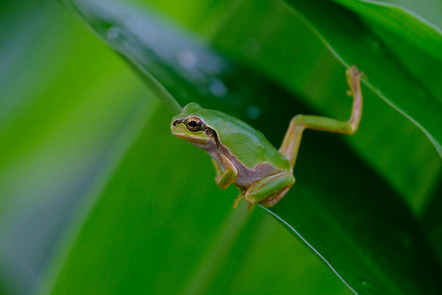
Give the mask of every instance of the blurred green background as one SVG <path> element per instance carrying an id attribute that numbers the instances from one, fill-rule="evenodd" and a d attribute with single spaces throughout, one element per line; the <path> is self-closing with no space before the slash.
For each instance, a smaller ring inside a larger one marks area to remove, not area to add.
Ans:
<path id="1" fill-rule="evenodd" d="M 260 207 L 248 213 L 243 203 L 237 210 L 230 209 L 238 190 L 232 187 L 225 191 L 218 189 L 213 179 L 215 174 L 209 158 L 205 153 L 172 136 L 169 131 L 170 118 L 174 115 L 143 82 L 127 63 L 95 35 L 64 5 L 57 1 L 3 0 L 0 4 L 0 294 L 354 294 L 320 259 Z M 192 32 L 231 58 L 284 87 L 316 113 L 345 119 L 350 109 L 349 102 L 335 103 L 345 92 L 344 67 L 303 18 L 285 3 L 276 1 L 172 1 L 130 1 L 156 12 L 160 17 Z M 343 141 L 363 165 L 378 176 L 406 203 L 434 248 L 435 258 L 442 253 L 440 206 L 442 161 L 434 146 L 416 125 L 394 109 L 365 85 L 365 109 L 360 131 Z M 429 9 L 411 7 L 412 2 L 402 4 L 429 20 L 437 22 L 437 2 L 425 1 Z M 263 130 L 272 142 L 279 142 L 285 130 Z M 365 294 L 380 294 L 375 286 Z M 435 85 L 429 92 L 436 93 L 440 86 Z M 315 175 L 307 176 L 313 184 Z"/>

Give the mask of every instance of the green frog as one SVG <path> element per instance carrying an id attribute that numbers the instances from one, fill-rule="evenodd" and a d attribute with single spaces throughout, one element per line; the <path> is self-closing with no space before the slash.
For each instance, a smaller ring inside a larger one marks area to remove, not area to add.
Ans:
<path id="1" fill-rule="evenodd" d="M 240 120 L 216 110 L 205 109 L 194 103 L 189 103 L 178 116 L 173 117 L 171 125 L 172 134 L 187 141 L 196 146 L 203 149 L 211 156 L 216 172 L 215 181 L 222 190 L 234 183 L 241 192 L 233 205 L 235 209 L 240 199 L 244 197 L 248 204 L 250 210 L 257 202 L 267 207 L 271 207 L 278 203 L 295 183 L 293 172 L 303 132 L 306 129 L 311 129 L 329 132 L 352 134 L 358 129 L 362 111 L 362 96 L 360 84 L 361 75 L 356 66 L 352 66 L 346 71 L 347 81 L 350 89 L 347 93 L 353 97 L 353 106 L 349 121 L 341 121 L 326 117 L 307 115 L 297 115 L 291 120 L 279 151 L 268 141 L 262 133 Z"/>

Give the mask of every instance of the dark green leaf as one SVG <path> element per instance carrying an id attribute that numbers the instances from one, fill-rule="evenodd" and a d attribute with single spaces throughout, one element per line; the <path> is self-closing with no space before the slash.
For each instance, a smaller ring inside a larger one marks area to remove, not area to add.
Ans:
<path id="1" fill-rule="evenodd" d="M 229 6 L 235 6 L 234 10 L 223 16 L 216 12 L 221 8 L 216 6 L 203 13 L 204 17 L 199 22 L 193 17 L 191 21 L 200 24 L 195 30 L 218 48 L 248 64 L 255 70 L 265 73 L 295 93 L 301 93 L 295 97 L 313 108 L 316 113 L 336 118 L 347 119 L 351 101 L 342 98 L 341 93 L 346 86 L 342 75 L 343 69 L 342 65 L 319 39 L 305 20 L 295 13 L 288 5 L 275 1 L 243 1 L 239 6 L 232 0 Z M 431 143 L 416 125 L 403 116 L 372 91 L 363 87 L 364 98 L 364 109 L 361 125 L 356 135 L 344 137 L 356 152 L 367 162 L 408 201 L 413 210 L 419 214 L 439 179 L 439 172 L 442 167 L 442 159 Z M 173 7 L 174 0 L 163 1 L 164 9 L 174 17 L 184 23 L 188 22 L 185 14 L 173 13 L 169 7 Z M 416 60 L 420 55 L 408 52 Z M 274 130 L 269 130 L 266 134 L 272 135 Z M 302 111 L 294 109 L 293 114 Z M 442 85 L 434 82 L 433 86 Z M 262 126 L 262 131 L 268 131 Z M 264 10 L 265 17 L 261 16 Z M 281 142 L 279 138 L 275 143 Z M 438 80 L 436 75 L 433 80 Z"/>
<path id="2" fill-rule="evenodd" d="M 439 180 L 439 184 L 433 192 L 432 198 L 429 201 L 423 214 L 422 219 L 429 236 L 430 241 L 437 253 L 440 261 L 442 262 L 442 217 L 441 213 L 442 203 L 442 174 Z"/>
<path id="3" fill-rule="evenodd" d="M 337 2 L 353 11 L 371 24 L 377 24 L 398 37 L 400 39 L 405 40 L 419 49 L 437 60 L 442 61 L 442 42 L 440 30 L 436 24 L 432 24 L 416 14 L 412 13 L 400 5 L 383 1 L 366 1 L 344 0 L 333 0 Z M 442 2 L 436 2 L 431 5 L 431 10 L 442 11 Z"/>
<path id="4" fill-rule="evenodd" d="M 442 94 L 432 89 L 440 89 L 440 85 L 434 77 L 441 77 L 442 61 L 442 37 L 439 31 L 423 23 L 399 9 L 369 4 L 362 4 L 358 1 L 346 1 L 348 5 L 363 15 L 362 17 L 354 14 L 345 8 L 328 0 L 316 1 L 314 6 L 310 1 L 288 1 L 294 9 L 305 17 L 323 39 L 342 60 L 344 64 L 357 64 L 368 76 L 367 84 L 379 95 L 405 116 L 417 125 L 428 137 L 433 143 L 438 151 L 442 156 L 442 115 Z M 420 65 L 424 65 L 426 70 L 423 76 L 415 69 Z M 422 31 L 411 30 L 417 22 Z M 420 44 L 417 56 L 409 53 L 416 52 L 416 44 Z M 396 55 L 397 51 L 406 52 L 410 55 Z M 400 42 L 390 42 L 391 37 L 398 38 Z M 370 10 L 363 9 L 359 5 L 369 5 Z M 385 8 L 390 12 L 389 17 L 384 16 Z M 407 26 L 401 26 L 400 23 L 407 23 Z M 399 24 L 391 19 L 400 20 Z M 381 22 L 387 18 L 390 22 Z M 371 16 L 368 20 L 363 17 Z"/>
<path id="5" fill-rule="evenodd" d="M 273 211 L 283 221 L 305 238 L 353 290 L 362 294 L 437 294 L 441 291 L 439 267 L 418 223 L 400 197 L 377 175 L 356 157 L 336 135 L 317 135 L 306 140 L 302 148 L 303 157 L 296 169 L 298 184 Z M 162 91 L 166 90 L 181 103 L 194 100 L 226 110 L 235 110 L 235 114 L 247 119 L 247 107 L 257 106 L 262 112 L 262 116 L 255 121 L 254 126 L 263 127 L 270 120 L 275 123 L 272 130 L 283 130 L 292 112 L 280 112 L 285 109 L 295 109 L 309 113 L 308 109 L 294 100 L 280 100 L 290 95 L 259 76 L 221 57 L 183 32 L 177 33 L 151 15 L 107 2 L 93 1 L 75 1 L 75 7 L 83 18 L 104 38 L 138 69 L 141 75 L 149 81 L 155 80 L 155 87 Z M 270 140 L 282 135 L 274 132 Z M 327 149 L 327 156 L 322 152 Z"/>

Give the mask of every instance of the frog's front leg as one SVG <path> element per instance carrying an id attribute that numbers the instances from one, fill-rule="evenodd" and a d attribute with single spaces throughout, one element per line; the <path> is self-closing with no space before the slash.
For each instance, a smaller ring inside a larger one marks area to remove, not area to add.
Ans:
<path id="1" fill-rule="evenodd" d="M 221 154 L 219 158 L 224 168 L 224 173 L 221 169 L 220 166 L 216 161 L 212 159 L 212 162 L 215 168 L 216 172 L 216 174 L 215 181 L 220 188 L 225 189 L 232 184 L 237 180 L 238 172 L 237 168 L 234 165 L 225 155 Z"/>
<path id="2" fill-rule="evenodd" d="M 346 71 L 347 81 L 350 88 L 348 92 L 349 95 L 353 96 L 353 101 L 352 112 L 349 121 L 341 121 L 330 118 L 310 115 L 296 115 L 291 121 L 279 151 L 290 161 L 292 170 L 295 164 L 302 136 L 304 129 L 311 129 L 329 132 L 352 134 L 356 132 L 360 121 L 362 110 L 362 96 L 360 84 L 360 78 L 362 74 L 358 70 L 356 66 L 352 66 Z"/>
<path id="3" fill-rule="evenodd" d="M 249 204 L 249 211 L 253 206 L 254 204 L 259 203 L 267 207 L 271 207 L 284 197 L 284 196 L 294 183 L 295 181 L 293 174 L 287 171 L 282 172 L 265 177 L 255 182 L 251 185 L 235 200 L 234 206 L 235 208 L 240 198 L 244 196 L 246 200 Z"/>

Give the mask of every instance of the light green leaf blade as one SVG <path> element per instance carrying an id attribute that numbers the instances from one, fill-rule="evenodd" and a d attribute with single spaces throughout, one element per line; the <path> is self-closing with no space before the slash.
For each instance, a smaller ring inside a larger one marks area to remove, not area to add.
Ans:
<path id="1" fill-rule="evenodd" d="M 309 208 L 301 220 L 296 218 L 295 208 L 290 202 L 297 202 L 296 189 L 287 196 L 288 201 L 283 201 L 279 207 L 275 207 L 284 218 L 295 224 L 298 229 L 305 224 L 315 224 L 314 220 L 318 218 L 317 212 L 321 212 L 320 218 L 323 218 L 320 224 L 329 224 L 333 227 L 331 231 L 315 232 L 310 228 L 305 231 L 309 236 L 308 240 L 314 247 L 319 248 L 324 257 L 338 257 L 335 268 L 355 291 L 375 293 L 381 291 L 387 294 L 402 294 L 407 290 L 411 294 L 422 292 L 436 294 L 440 289 L 438 282 L 439 271 L 426 242 L 425 237 L 416 221 L 401 199 L 369 169 L 359 167 L 357 157 L 351 157 L 353 163 L 344 165 L 331 175 L 344 175 L 348 173 L 353 176 L 333 183 L 340 183 L 340 187 L 335 187 L 327 177 L 315 179 L 315 183 L 311 182 L 307 185 L 307 181 L 298 185 L 298 190 L 303 191 L 303 185 L 308 186 L 305 190 L 309 191 L 312 187 L 327 187 L 327 192 L 316 189 L 313 194 L 316 198 L 309 196 L 308 201 L 301 199 L 309 205 L 297 206 L 296 208 Z M 123 9 L 121 5 L 117 10 L 104 7 L 79 2 L 82 9 L 88 12 L 93 28 L 109 28 L 109 23 L 123 25 L 118 16 Z M 169 80 L 164 81 L 171 93 L 175 91 L 177 100 L 185 98 L 186 94 L 195 90 L 190 90 L 185 77 L 180 76 L 176 69 L 172 72 L 179 75 L 174 84 Z M 335 247 L 331 249 L 325 245 L 327 241 L 338 235 L 332 235 L 328 240 L 326 236 L 331 233 L 341 232 L 345 236 L 344 243 L 349 250 L 345 252 L 339 247 L 340 255 L 334 255 Z M 380 221 L 370 226 L 368 238 L 365 232 L 350 226 L 356 215 L 363 220 L 373 220 Z M 336 153 L 343 159 L 352 153 L 336 138 L 331 145 L 327 147 L 331 154 Z M 321 151 L 310 146 L 304 157 L 312 163 L 328 162 L 324 156 L 319 157 L 313 156 Z M 401 265 L 403 255 L 412 255 L 416 253 L 426 253 L 427 257 L 406 261 L 406 265 Z M 349 251 L 354 254 L 355 259 L 361 260 L 356 271 L 354 262 L 350 265 L 344 261 L 345 255 Z M 129 40 L 134 36 L 133 31 L 126 29 L 119 32 L 119 36 L 129 34 L 122 39 Z M 399 226 L 391 220 L 390 210 L 395 209 L 396 216 L 404 226 Z M 155 67 L 140 59 L 137 65 L 158 70 Z M 377 252 L 373 252 L 373 248 L 380 242 L 379 237 L 385 247 Z M 425 268 L 429 273 L 416 272 L 409 278 L 407 272 Z M 374 253 L 373 263 L 364 262 L 364 258 Z M 344 208 L 351 208 L 351 216 L 343 216 Z M 361 198 L 360 203 L 352 204 L 349 200 L 356 200 L 355 195 Z M 392 231 L 398 232 L 399 237 L 389 238 Z M 170 63 L 166 58 L 165 67 L 170 70 Z M 142 49 L 145 54 L 151 53 L 152 49 Z M 328 200 L 336 200 L 329 209 Z M 369 194 L 366 179 L 370 179 Z M 379 211 L 373 210 L 378 206 L 384 209 Z M 329 167 L 336 167 L 340 164 L 334 163 Z M 156 79 L 160 80 L 165 78 L 158 75 Z M 373 199 L 370 195 L 381 196 Z M 373 192 L 377 187 L 381 192 Z M 159 60 L 150 58 L 150 62 Z M 311 171 L 305 175 L 315 174 Z M 303 228 L 300 233 L 305 236 Z M 100 25 L 100 14 L 103 20 Z M 248 86 L 244 78 L 242 82 Z M 202 97 L 194 97 L 195 101 Z M 420 267 L 421 263 L 427 266 Z M 166 31 L 161 31 L 163 36 Z M 323 198 L 327 195 L 327 201 Z"/>
<path id="2" fill-rule="evenodd" d="M 232 195 L 237 194 L 235 189 L 219 190 L 213 180 L 214 171 L 207 155 L 168 133 L 170 113 L 163 107 L 155 112 L 154 116 L 146 120 L 144 129 L 121 162 L 82 226 L 74 243 L 65 249 L 68 253 L 54 270 L 61 269 L 53 287 L 51 279 L 41 294 L 125 294 L 252 294 L 287 293 L 295 288 L 300 294 L 350 294 L 336 279 L 333 283 L 334 276 L 287 232 L 260 209 L 249 213 L 244 203 L 236 210 L 232 210 Z"/>
<path id="3" fill-rule="evenodd" d="M 137 121 L 149 114 L 138 111 L 143 107 L 156 104 L 154 100 L 146 101 L 146 89 L 134 73 L 105 46 L 90 34 L 85 34 L 83 26 L 60 4 L 30 1 L 0 1 L 0 8 L 0 284 L 1 294 L 31 294 L 40 282 L 72 220 L 89 200 L 90 195 L 104 183 L 106 178 L 137 132 Z"/>

